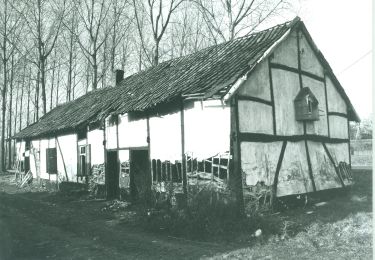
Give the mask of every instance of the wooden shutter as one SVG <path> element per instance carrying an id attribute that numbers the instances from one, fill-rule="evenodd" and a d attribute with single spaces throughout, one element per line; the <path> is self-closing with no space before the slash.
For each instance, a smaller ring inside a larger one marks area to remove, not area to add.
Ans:
<path id="1" fill-rule="evenodd" d="M 46 165 L 47 173 L 52 174 L 56 174 L 57 172 L 57 153 L 56 148 L 47 148 L 46 151 Z"/>
<path id="2" fill-rule="evenodd" d="M 91 146 L 89 143 L 86 147 L 86 175 L 90 175 L 91 173 Z"/>

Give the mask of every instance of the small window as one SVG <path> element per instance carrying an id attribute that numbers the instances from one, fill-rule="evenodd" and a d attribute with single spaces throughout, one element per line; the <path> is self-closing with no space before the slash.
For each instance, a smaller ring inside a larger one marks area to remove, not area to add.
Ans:
<path id="1" fill-rule="evenodd" d="M 77 176 L 86 176 L 90 174 L 91 165 L 90 154 L 90 145 L 82 145 L 78 147 L 79 155 Z"/>

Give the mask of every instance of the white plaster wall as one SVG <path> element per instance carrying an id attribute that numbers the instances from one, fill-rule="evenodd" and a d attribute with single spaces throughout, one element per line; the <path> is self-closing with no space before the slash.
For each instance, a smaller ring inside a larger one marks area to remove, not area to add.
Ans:
<path id="1" fill-rule="evenodd" d="M 342 117 L 333 115 L 330 115 L 329 117 L 330 129 L 330 137 L 335 138 L 339 138 L 348 139 L 348 131 L 347 118 Z"/>
<path id="2" fill-rule="evenodd" d="M 16 155 L 18 160 L 24 160 L 24 158 L 23 154 L 25 151 L 25 143 L 26 145 L 25 141 L 17 141 L 16 144 L 16 148 L 15 146 L 16 151 Z"/>
<path id="3" fill-rule="evenodd" d="M 238 91 L 239 95 L 255 97 L 263 99 L 269 101 L 271 100 L 270 88 L 269 75 L 269 71 L 268 64 L 267 60 L 261 62 L 251 74 L 249 78 L 242 84 Z"/>
<path id="4" fill-rule="evenodd" d="M 326 80 L 327 93 L 328 101 L 328 111 L 330 112 L 334 112 L 347 113 L 347 107 L 345 102 L 339 93 L 336 89 L 333 83 L 329 77 L 327 77 Z"/>
<path id="5" fill-rule="evenodd" d="M 240 100 L 238 101 L 239 119 L 239 128 L 240 132 L 256 133 L 273 134 L 273 120 L 272 107 L 266 104 L 250 101 Z"/>
<path id="6" fill-rule="evenodd" d="M 119 148 L 138 147 L 148 147 L 147 138 L 147 119 L 129 120 L 128 114 L 124 114 L 119 117 L 119 124 L 118 128 L 119 134 Z"/>
<path id="7" fill-rule="evenodd" d="M 299 142 L 288 142 L 286 148 L 280 170 L 279 175 L 277 189 L 277 196 L 285 196 L 295 194 L 301 194 L 313 191 L 312 183 L 309 176 L 309 170 L 307 160 L 305 145 L 304 140 Z"/>
<path id="8" fill-rule="evenodd" d="M 297 50 L 296 32 L 294 31 L 290 33 L 290 35 L 274 50 L 273 55 L 273 57 L 272 62 L 286 65 L 290 67 L 297 68 L 298 68 L 298 55 L 297 57 L 298 48 Z"/>
<path id="9" fill-rule="evenodd" d="M 149 121 L 150 129 L 150 153 L 151 159 L 170 160 L 172 161 L 177 160 L 181 160 L 181 125 L 180 112 L 176 112 L 174 113 L 168 114 L 160 116 L 156 116 L 150 117 Z M 143 136 L 142 132 L 139 134 Z"/>
<path id="10" fill-rule="evenodd" d="M 57 147 L 57 162 L 58 174 L 62 176 L 66 176 L 64 168 L 63 159 L 64 159 L 66 170 L 68 177 L 69 181 L 75 182 L 77 174 L 77 134 L 70 134 L 68 135 L 63 135 L 58 137 L 58 141 L 59 145 Z"/>
<path id="11" fill-rule="evenodd" d="M 49 148 L 49 140 L 47 139 L 41 139 L 40 142 L 40 178 L 45 179 L 49 179 L 49 176 L 46 171 L 46 149 Z"/>
<path id="12" fill-rule="evenodd" d="M 301 65 L 301 69 L 303 70 L 322 77 L 324 76 L 324 71 L 323 67 L 320 63 L 315 54 L 312 48 L 308 42 L 305 35 L 302 33 L 300 33 L 300 51 Z"/>
<path id="13" fill-rule="evenodd" d="M 187 108 L 184 110 L 185 126 L 185 153 L 192 154 L 199 159 L 209 158 L 217 154 L 229 151 L 230 147 L 230 106 L 223 106 L 220 100 L 212 100 L 210 101 L 205 101 L 202 103 L 199 101 L 195 101 L 192 108 Z"/>
<path id="14" fill-rule="evenodd" d="M 303 87 L 309 87 L 310 89 L 317 99 L 319 103 L 318 107 L 319 109 L 319 120 L 317 121 L 311 121 L 306 123 L 306 129 L 308 134 L 312 134 L 328 136 L 328 129 L 327 114 L 326 107 L 325 88 L 324 83 L 311 78 L 310 77 L 302 76 Z"/>
<path id="15" fill-rule="evenodd" d="M 241 167 L 245 175 L 245 184 L 248 186 L 255 186 L 258 182 L 262 182 L 266 185 L 272 185 L 274 180 L 278 159 L 280 155 L 282 144 L 282 142 L 273 142 L 269 143 L 255 142 L 241 142 Z"/>
<path id="16" fill-rule="evenodd" d="M 312 167 L 312 171 L 314 178 L 316 188 L 318 191 L 326 189 L 338 188 L 342 187 L 340 180 L 337 175 L 334 166 L 330 160 L 321 143 L 316 142 L 308 141 L 308 146 L 311 163 Z"/>
<path id="17" fill-rule="evenodd" d="M 276 127 L 276 135 L 303 135 L 303 122 L 296 121 L 295 117 L 294 100 L 300 90 L 299 78 L 297 73 L 289 72 L 284 70 L 276 69 L 272 69 L 273 84 L 275 103 Z"/>
<path id="18" fill-rule="evenodd" d="M 31 143 L 30 163 L 30 169 L 33 174 L 33 177 L 36 178 L 40 174 L 40 170 L 37 166 L 39 162 L 40 158 L 40 140 L 32 140 Z"/>
<path id="19" fill-rule="evenodd" d="M 99 164 L 103 164 L 104 162 L 104 155 L 103 136 L 103 130 L 98 129 L 94 129 L 96 130 L 88 131 L 87 136 L 87 141 L 91 148 L 91 165 Z"/>

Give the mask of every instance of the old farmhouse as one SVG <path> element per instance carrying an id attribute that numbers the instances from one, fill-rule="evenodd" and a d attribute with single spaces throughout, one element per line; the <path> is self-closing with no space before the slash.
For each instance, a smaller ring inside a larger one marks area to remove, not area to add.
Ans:
<path id="1" fill-rule="evenodd" d="M 326 60 L 314 43 L 302 21 L 297 17 L 292 21 L 182 57 L 170 60 L 125 78 L 123 71 L 116 71 L 114 86 L 91 92 L 71 102 L 58 106 L 45 115 L 37 122 L 25 128 L 14 136 L 17 141 L 17 157 L 21 161 L 22 171 L 31 172 L 34 178 L 60 182 L 92 182 L 105 185 L 107 198 L 124 197 L 122 190 L 129 190 L 132 198 L 147 198 L 151 192 L 165 193 L 172 187 L 175 194 L 186 194 L 193 191 L 194 187 L 214 184 L 214 188 L 235 190 L 236 198 L 248 203 L 253 193 L 260 192 L 278 197 L 309 193 L 351 185 L 349 141 L 349 121 L 360 121 L 350 101 Z"/>

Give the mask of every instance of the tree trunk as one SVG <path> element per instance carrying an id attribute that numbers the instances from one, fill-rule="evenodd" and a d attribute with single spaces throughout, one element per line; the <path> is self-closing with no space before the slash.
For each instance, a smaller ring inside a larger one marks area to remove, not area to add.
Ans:
<path id="1" fill-rule="evenodd" d="M 38 121 L 39 117 L 39 94 L 40 80 L 39 82 L 40 76 L 40 72 L 39 70 L 40 66 L 38 66 L 38 69 L 36 82 L 35 99 L 35 103 L 34 118 L 34 122 Z"/>
<path id="2" fill-rule="evenodd" d="M 7 83 L 8 85 L 7 78 L 7 63 L 5 59 L 3 61 L 3 87 L 1 92 L 2 98 L 2 117 L 1 136 L 1 142 L 0 147 L 1 151 L 1 163 L 0 161 L 1 171 L 4 172 L 5 170 L 5 135 L 6 115 L 6 105 L 7 87 Z"/>
<path id="3" fill-rule="evenodd" d="M 30 106 L 31 90 L 31 75 L 32 71 L 30 67 L 29 71 L 29 75 L 27 76 L 29 76 L 28 80 L 27 93 L 28 97 L 27 98 L 27 112 L 26 125 L 28 126 L 30 123 Z M 21 119 L 19 120 L 21 121 Z M 21 122 L 20 123 L 21 126 Z"/>
<path id="4" fill-rule="evenodd" d="M 14 71 L 14 55 L 12 55 L 11 62 L 11 72 L 9 86 L 10 86 L 9 99 L 9 108 L 8 135 L 8 164 L 7 168 L 10 169 L 11 169 L 12 159 L 12 149 L 11 145 L 12 143 L 10 138 L 12 135 L 12 121 L 13 101 L 13 91 Z"/>
<path id="5" fill-rule="evenodd" d="M 23 78 L 21 88 L 20 104 L 19 115 L 19 130 L 17 131 L 21 131 L 22 127 L 22 123 L 23 107 L 23 99 L 25 83 L 25 79 L 26 75 L 25 76 L 26 67 L 26 63 L 25 61 L 23 72 Z M 29 83 L 30 85 L 30 82 Z M 16 127 L 15 128 L 16 130 Z"/>
<path id="6" fill-rule="evenodd" d="M 47 102 L 46 99 L 46 90 L 45 73 L 45 66 L 46 60 L 44 56 L 43 56 L 41 60 L 41 69 L 40 73 L 41 77 L 40 81 L 41 81 L 42 94 L 42 98 L 43 114 L 44 116 L 46 113 Z"/>
<path id="7" fill-rule="evenodd" d="M 55 78 L 56 64 L 56 50 L 55 48 L 54 55 L 55 53 L 53 64 L 52 77 L 51 82 L 50 99 L 50 110 L 52 110 L 53 106 L 53 94 Z"/>
<path id="8" fill-rule="evenodd" d="M 97 54 L 93 55 L 93 73 L 94 71 L 93 80 L 93 87 L 92 85 L 93 90 L 96 90 L 97 89 L 98 79 L 97 81 L 98 77 L 98 71 L 97 60 L 96 55 Z"/>
<path id="9" fill-rule="evenodd" d="M 59 101 L 59 96 L 60 80 L 60 65 L 59 63 L 58 70 L 57 80 L 56 91 L 56 106 L 58 105 Z"/>

